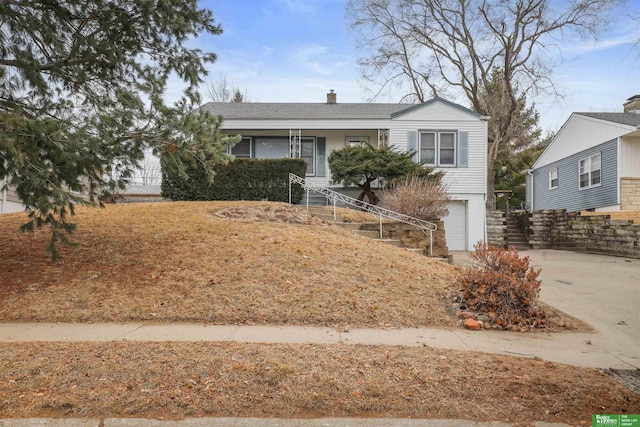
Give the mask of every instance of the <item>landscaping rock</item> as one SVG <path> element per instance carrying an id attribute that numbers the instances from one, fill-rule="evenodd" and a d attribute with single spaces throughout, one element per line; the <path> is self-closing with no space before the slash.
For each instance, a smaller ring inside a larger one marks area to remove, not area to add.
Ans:
<path id="1" fill-rule="evenodd" d="M 464 319 L 473 319 L 475 316 L 476 315 L 472 312 L 468 311 L 461 311 L 457 314 L 459 318 Z"/>
<path id="2" fill-rule="evenodd" d="M 466 329 L 475 330 L 480 330 L 482 327 L 481 323 L 473 319 L 469 318 L 464 321 L 464 326 Z"/>
<path id="3" fill-rule="evenodd" d="M 483 323 L 487 323 L 490 322 L 490 318 L 489 316 L 484 314 L 481 314 L 477 316 L 477 320 L 483 322 Z"/>

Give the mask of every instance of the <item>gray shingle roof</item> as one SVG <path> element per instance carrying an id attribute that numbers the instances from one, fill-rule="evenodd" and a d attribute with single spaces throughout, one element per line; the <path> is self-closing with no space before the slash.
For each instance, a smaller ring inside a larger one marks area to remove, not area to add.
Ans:
<path id="1" fill-rule="evenodd" d="M 238 103 L 210 102 L 200 107 L 205 111 L 218 115 L 222 115 L 224 119 L 359 119 L 389 119 L 392 114 L 414 106 L 410 104 L 354 103 L 338 103 L 334 104 L 316 103 Z"/>
<path id="2" fill-rule="evenodd" d="M 577 112 L 576 114 L 613 122 L 625 125 L 634 126 L 640 126 L 640 114 L 634 113 L 608 113 L 586 112 Z"/>

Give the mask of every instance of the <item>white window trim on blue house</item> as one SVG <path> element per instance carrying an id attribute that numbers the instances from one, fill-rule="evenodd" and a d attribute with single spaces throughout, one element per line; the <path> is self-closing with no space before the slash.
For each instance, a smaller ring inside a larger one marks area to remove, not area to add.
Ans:
<path id="1" fill-rule="evenodd" d="M 558 169 L 559 168 L 555 167 L 549 170 L 549 190 L 557 189 L 559 184 L 558 177 Z"/>
<path id="2" fill-rule="evenodd" d="M 601 153 L 600 152 L 578 160 L 578 178 L 579 190 L 583 190 L 601 186 L 601 176 L 602 160 Z M 587 178 L 584 182 L 583 180 L 583 175 Z"/>

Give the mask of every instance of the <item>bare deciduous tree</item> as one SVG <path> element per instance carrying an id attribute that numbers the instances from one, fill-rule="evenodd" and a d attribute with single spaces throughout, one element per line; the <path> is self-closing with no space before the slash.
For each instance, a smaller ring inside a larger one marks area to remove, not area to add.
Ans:
<path id="1" fill-rule="evenodd" d="M 244 92 L 236 85 L 231 81 L 227 80 L 226 76 L 220 75 L 218 81 L 206 81 L 207 93 L 213 102 L 248 102 L 246 90 Z"/>
<path id="2" fill-rule="evenodd" d="M 360 60 L 364 77 L 377 87 L 374 97 L 386 91 L 395 90 L 402 92 L 402 101 L 423 102 L 433 96 L 465 96 L 474 110 L 491 118 L 488 163 L 487 199 L 491 200 L 494 185 L 493 178 L 494 161 L 503 146 L 518 137 L 522 127 L 518 122 L 518 111 L 522 109 L 521 100 L 530 93 L 559 96 L 552 76 L 553 64 L 549 58 L 550 49 L 558 49 L 561 38 L 595 36 L 606 21 L 606 14 L 624 0 L 568 0 L 564 2 L 552 2 L 548 0 L 349 0 L 347 8 L 353 27 L 363 37 L 362 44 L 368 55 Z M 503 75 L 498 89 L 491 80 L 496 70 Z"/>
<path id="3" fill-rule="evenodd" d="M 153 185 L 160 185 L 162 180 L 161 168 L 159 159 L 147 152 L 146 158 L 142 161 L 132 179 L 133 183 L 146 186 Z"/>

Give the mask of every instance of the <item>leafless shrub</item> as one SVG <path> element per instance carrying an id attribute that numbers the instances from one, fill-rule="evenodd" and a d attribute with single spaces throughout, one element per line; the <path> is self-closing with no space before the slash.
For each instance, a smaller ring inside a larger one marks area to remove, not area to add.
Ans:
<path id="1" fill-rule="evenodd" d="M 541 281 L 537 279 L 541 271 L 530 266 L 529 257 L 520 258 L 518 251 L 515 247 L 511 247 L 507 250 L 499 247 L 488 246 L 480 242 L 475 245 L 475 251 L 470 254 L 474 263 L 473 267 L 466 268 L 462 276 L 462 302 L 470 311 L 488 315 L 490 323 L 506 329 L 516 327 L 532 329 L 546 326 L 546 316 L 544 310 L 538 302 Z"/>
<path id="2" fill-rule="evenodd" d="M 446 189 L 439 179 L 431 179 L 416 175 L 410 175 L 395 182 L 391 188 L 387 189 L 382 192 L 382 197 L 389 209 L 420 219 L 427 220 L 436 220 L 448 215 L 448 211 L 447 206 L 450 199 L 449 195 Z"/>

